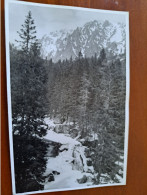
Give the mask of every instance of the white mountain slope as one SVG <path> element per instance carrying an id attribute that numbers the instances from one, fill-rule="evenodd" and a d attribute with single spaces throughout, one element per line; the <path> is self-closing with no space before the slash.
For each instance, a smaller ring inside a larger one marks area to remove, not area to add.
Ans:
<path id="1" fill-rule="evenodd" d="M 95 54 L 99 54 L 99 53 L 102 48 L 106 48 L 107 52 L 111 54 L 111 55 L 122 54 L 125 52 L 125 28 L 124 24 L 118 23 L 110 23 L 109 21 L 101 22 L 95 20 L 85 24 L 83 27 L 78 27 L 74 30 L 70 30 L 69 32 L 62 30 L 54 32 L 44 35 L 40 41 L 42 45 L 41 49 L 41 53 L 43 57 L 44 58 L 51 59 L 55 62 L 59 60 L 69 59 L 71 56 L 75 59 L 78 55 L 79 51 L 81 51 L 84 57 L 85 56 L 90 57 Z"/>

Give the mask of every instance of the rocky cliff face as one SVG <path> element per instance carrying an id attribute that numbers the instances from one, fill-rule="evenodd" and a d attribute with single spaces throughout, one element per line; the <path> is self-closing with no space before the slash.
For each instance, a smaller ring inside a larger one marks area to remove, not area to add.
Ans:
<path id="1" fill-rule="evenodd" d="M 74 30 L 71 30 L 68 32 L 64 30 L 57 31 L 44 35 L 40 41 L 42 45 L 41 49 L 41 53 L 43 57 L 44 58 L 51 59 L 55 62 L 59 60 L 69 59 L 72 56 L 73 59 L 77 57 L 79 52 L 81 51 L 82 55 L 85 56 L 90 57 L 95 55 L 95 52 L 98 56 L 100 51 L 103 48 L 105 48 L 108 54 L 112 56 L 113 55 L 123 54 L 125 51 L 125 31 L 124 24 L 118 23 L 110 23 L 109 21 L 101 22 L 95 20 L 85 24 L 83 27 L 78 27 Z"/>

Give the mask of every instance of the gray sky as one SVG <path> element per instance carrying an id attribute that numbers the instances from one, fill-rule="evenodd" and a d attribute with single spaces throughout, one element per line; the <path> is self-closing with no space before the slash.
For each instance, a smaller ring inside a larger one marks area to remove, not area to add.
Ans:
<path id="1" fill-rule="evenodd" d="M 120 22 L 125 23 L 125 15 L 123 14 L 118 14 L 95 12 L 88 11 L 82 10 L 68 9 L 64 8 L 60 9 L 60 8 L 47 7 L 32 5 L 20 4 L 20 3 L 16 1 L 17 2 L 9 3 L 9 20 L 10 38 L 10 42 L 14 42 L 15 39 L 19 40 L 19 37 L 17 33 L 20 29 L 22 24 L 24 23 L 25 17 L 30 9 L 31 13 L 32 11 L 32 16 L 35 22 L 35 24 L 37 28 L 37 38 L 41 38 L 44 34 L 48 34 L 50 32 L 62 29 L 74 29 L 78 26 L 82 26 L 83 25 L 87 22 L 93 20 L 99 20 L 105 21 L 103 20 L 108 20 L 111 22 Z"/>

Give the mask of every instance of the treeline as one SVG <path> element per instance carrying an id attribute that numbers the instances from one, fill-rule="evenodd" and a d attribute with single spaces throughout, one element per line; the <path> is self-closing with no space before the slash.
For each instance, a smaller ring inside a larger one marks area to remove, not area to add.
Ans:
<path id="1" fill-rule="evenodd" d="M 88 142 L 92 136 L 96 138 L 93 144 L 89 144 L 90 150 L 92 155 L 91 156 L 95 170 L 98 173 L 96 183 L 100 183 L 100 178 L 102 174 L 108 174 L 114 182 L 118 182 L 116 175 L 122 176 L 120 172 L 121 167 L 115 163 L 118 161 L 122 161 L 123 156 L 124 142 L 125 118 L 125 55 L 112 57 L 111 60 L 107 58 L 105 49 L 102 49 L 99 56 L 96 55 L 90 58 L 83 57 L 80 51 L 79 56 L 75 59 L 60 61 L 53 63 L 52 60 L 45 62 L 48 69 L 48 84 L 49 116 L 52 118 L 59 118 L 61 122 L 72 122 L 75 124 L 75 128 L 73 127 L 73 131 L 78 125 L 79 134 Z M 69 131 L 71 131 L 70 126 L 69 127 Z"/>
<path id="2" fill-rule="evenodd" d="M 40 138 L 46 134 L 47 127 L 45 125 L 43 121 L 46 111 L 47 97 L 46 99 L 47 89 L 46 85 L 47 83 L 47 75 L 44 64 L 44 60 L 40 56 L 40 46 L 37 40 L 35 34 L 36 32 L 35 27 L 33 18 L 32 20 L 31 12 L 29 12 L 24 23 L 21 28 L 19 33 L 20 39 L 20 47 L 18 50 L 14 45 L 10 45 L 10 58 L 11 80 L 12 113 L 13 133 L 14 159 L 15 171 L 15 176 L 16 192 L 18 193 L 41 190 L 45 187 L 43 185 L 44 179 L 43 174 L 46 169 L 46 161 L 45 156 L 47 148 L 47 144 L 43 142 Z"/>

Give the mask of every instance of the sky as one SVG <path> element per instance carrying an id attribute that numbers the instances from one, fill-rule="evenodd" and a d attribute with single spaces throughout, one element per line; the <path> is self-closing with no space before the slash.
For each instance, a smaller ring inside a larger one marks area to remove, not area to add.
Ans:
<path id="1" fill-rule="evenodd" d="M 46 5 L 42 6 L 37 6 L 40 4 L 36 4 L 30 5 L 29 3 L 25 4 L 15 1 L 17 2 L 10 2 L 9 5 L 9 24 L 10 38 L 10 42 L 15 42 L 15 40 L 19 40 L 19 37 L 17 31 L 19 31 L 21 27 L 22 24 L 24 23 L 25 17 L 28 13 L 28 11 L 32 11 L 32 17 L 34 20 L 36 26 L 37 34 L 37 38 L 40 39 L 44 35 L 57 30 L 63 29 L 67 30 L 74 29 L 78 26 L 82 26 L 87 22 L 94 20 L 102 21 L 107 20 L 114 23 L 118 22 L 125 23 L 125 15 L 123 14 L 113 13 L 115 14 L 104 12 L 106 13 L 102 13 L 93 9 L 94 11 L 77 10 L 73 9 L 61 8 L 63 9 L 52 7 L 47 7 Z"/>

